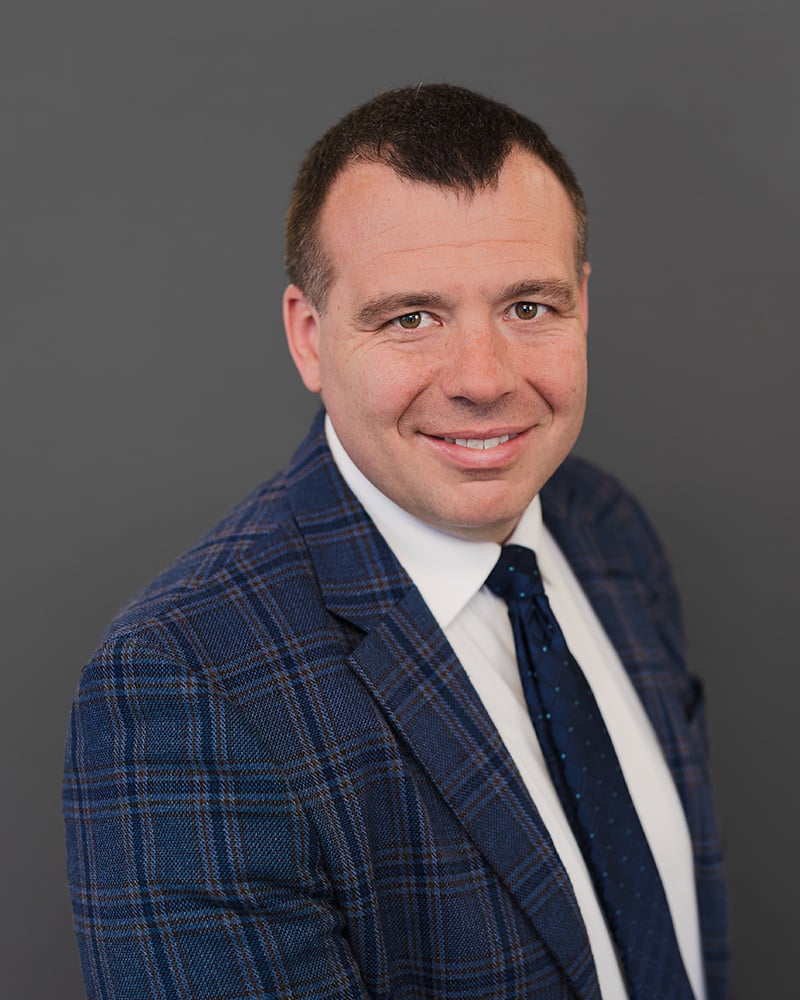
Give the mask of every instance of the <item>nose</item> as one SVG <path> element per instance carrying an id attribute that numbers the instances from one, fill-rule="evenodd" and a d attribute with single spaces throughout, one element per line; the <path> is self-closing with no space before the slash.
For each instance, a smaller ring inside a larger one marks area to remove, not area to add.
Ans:
<path id="1" fill-rule="evenodd" d="M 484 405 L 494 402 L 512 390 L 515 380 L 511 347 L 501 330 L 494 329 L 490 323 L 470 329 L 459 328 L 452 331 L 452 336 L 447 338 L 445 346 L 446 355 L 441 367 L 441 386 L 449 398 L 465 400 L 475 404 Z"/>

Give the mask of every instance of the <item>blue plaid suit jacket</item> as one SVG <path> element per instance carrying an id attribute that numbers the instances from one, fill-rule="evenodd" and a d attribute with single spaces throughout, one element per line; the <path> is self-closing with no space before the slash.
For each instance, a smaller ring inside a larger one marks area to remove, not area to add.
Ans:
<path id="1" fill-rule="evenodd" d="M 74 919 L 90 998 L 225 1000 L 251 998 L 599 998 L 595 968 L 571 885 L 510 757 L 431 613 L 335 469 L 318 420 L 286 472 L 260 489 L 136 600 L 111 627 L 80 681 L 68 746 L 64 802 Z M 676 597 L 661 549 L 638 508 L 613 480 L 571 458 L 542 491 L 544 516 L 614 642 L 654 725 L 681 796 L 693 840 L 708 983 L 712 1000 L 727 996 L 727 951 L 720 843 L 710 797 L 707 752 L 699 685 L 685 670 Z"/>

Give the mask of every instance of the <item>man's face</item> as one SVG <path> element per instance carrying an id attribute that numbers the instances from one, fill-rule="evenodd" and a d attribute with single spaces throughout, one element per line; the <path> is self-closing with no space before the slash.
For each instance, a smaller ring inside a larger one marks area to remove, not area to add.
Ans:
<path id="1" fill-rule="evenodd" d="M 510 535 L 522 512 L 569 452 L 582 424 L 586 392 L 587 267 L 579 280 L 575 266 L 576 222 L 569 198 L 550 170 L 527 152 L 515 150 L 508 156 L 496 187 L 471 195 L 402 179 L 384 164 L 353 163 L 333 182 L 320 219 L 320 239 L 335 272 L 324 313 L 319 313 L 294 285 L 286 289 L 284 311 L 290 349 L 307 389 L 319 393 L 345 450 L 370 481 L 402 508 L 435 527 L 467 539 L 502 541 Z"/>

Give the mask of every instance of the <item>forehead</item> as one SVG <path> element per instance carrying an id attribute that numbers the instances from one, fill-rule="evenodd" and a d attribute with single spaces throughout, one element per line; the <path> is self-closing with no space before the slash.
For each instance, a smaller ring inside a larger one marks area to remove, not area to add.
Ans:
<path id="1" fill-rule="evenodd" d="M 334 272 L 333 286 L 343 285 L 356 289 L 395 279 L 429 283 L 462 275 L 464 281 L 492 270 L 527 270 L 534 274 L 568 277 L 575 273 L 577 233 L 574 209 L 565 190 L 549 168 L 528 152 L 516 149 L 509 155 L 494 186 L 472 193 L 411 181 L 399 176 L 390 167 L 379 163 L 354 163 L 347 167 L 334 181 L 322 210 L 319 229 L 320 242 Z"/>

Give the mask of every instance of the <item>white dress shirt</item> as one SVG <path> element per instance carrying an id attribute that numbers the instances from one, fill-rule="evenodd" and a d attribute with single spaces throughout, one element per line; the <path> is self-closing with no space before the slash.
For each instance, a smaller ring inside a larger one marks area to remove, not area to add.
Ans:
<path id="1" fill-rule="evenodd" d="M 586 927 L 604 1000 L 624 1000 L 627 996 L 616 953 L 588 871 L 549 774 L 528 710 L 519 677 L 512 630 L 504 601 L 483 586 L 500 553 L 499 543 L 465 541 L 419 521 L 380 492 L 356 467 L 337 438 L 330 419 L 326 417 L 326 436 L 338 469 L 421 594 L 457 656 L 507 748 L 538 811 L 571 882 Z M 534 550 L 550 604 L 572 652 L 588 679 L 617 753 L 620 765 L 663 883 L 683 961 L 697 1000 L 706 1000 L 690 838 L 678 794 L 651 725 L 622 664 L 564 556 L 543 523 L 538 495 L 523 515 L 509 541 Z"/>

